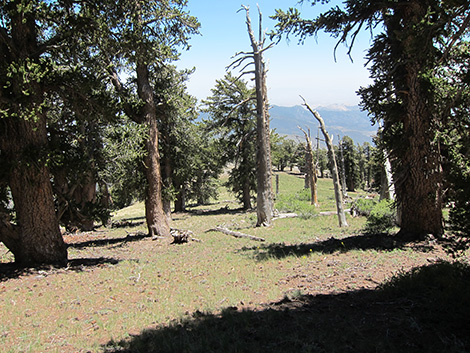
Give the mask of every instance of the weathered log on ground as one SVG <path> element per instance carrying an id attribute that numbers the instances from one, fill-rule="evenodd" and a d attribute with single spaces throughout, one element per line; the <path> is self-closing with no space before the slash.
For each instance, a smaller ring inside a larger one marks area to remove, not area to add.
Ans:
<path id="1" fill-rule="evenodd" d="M 180 244 L 189 242 L 190 240 L 193 241 L 200 242 L 202 241 L 193 237 L 194 233 L 192 231 L 188 230 L 183 230 L 171 228 L 170 233 L 173 238 L 173 242 L 170 244 Z"/>
<path id="2" fill-rule="evenodd" d="M 273 219 L 273 220 L 289 218 L 294 218 L 298 217 L 298 214 L 296 213 L 283 213 L 276 215 Z"/>
<path id="3" fill-rule="evenodd" d="M 217 231 L 223 233 L 227 235 L 230 235 L 237 238 L 247 238 L 251 240 L 257 241 L 261 241 L 262 242 L 266 240 L 263 238 L 258 237 L 246 234 L 240 232 L 232 231 L 226 228 L 217 226 L 217 227 L 208 230 L 207 232 L 212 231 Z"/>

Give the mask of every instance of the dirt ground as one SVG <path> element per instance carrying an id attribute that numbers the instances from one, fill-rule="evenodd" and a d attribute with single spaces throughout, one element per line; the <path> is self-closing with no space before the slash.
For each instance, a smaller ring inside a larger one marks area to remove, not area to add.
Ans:
<path id="1" fill-rule="evenodd" d="M 89 339 L 99 341 L 105 352 L 203 352 L 203 346 L 214 345 L 206 351 L 221 352 L 252 352 L 261 351 L 284 352 L 371 352 L 375 351 L 394 352 L 467 352 L 470 334 L 468 318 L 460 322 L 448 318 L 449 323 L 435 322 L 426 315 L 436 303 L 423 302 L 409 295 L 385 297 L 377 292 L 378 286 L 400 272 L 405 273 L 413 268 L 437 264 L 444 260 L 452 261 L 441 245 L 431 239 L 417 243 L 402 243 L 387 235 L 335 235 L 300 243 L 272 243 L 241 247 L 240 251 L 256 251 L 255 257 L 262 272 L 263 259 L 279 259 L 278 268 L 285 274 L 275 284 L 285 296 L 273 301 L 261 291 L 251 294 L 249 300 L 227 308 L 220 313 L 202 313 L 188 308 L 189 321 L 150 328 L 150 335 L 137 328 L 127 333 L 132 337 L 122 344 L 110 343 L 106 332 L 93 332 Z M 109 238 L 107 231 L 99 230 L 95 232 L 64 235 L 68 247 L 82 251 L 79 258 L 71 258 L 67 269 L 17 269 L 11 264 L 0 264 L 0 295 L 13 287 L 35 288 L 39 276 L 54 276 L 75 271 L 99 271 L 118 262 L 137 258 L 155 246 L 155 242 L 138 231 L 121 238 Z M 194 242 L 177 246 L 187 254 L 197 250 Z M 214 335 L 220 338 L 228 334 L 227 342 L 232 342 L 239 334 L 242 345 L 224 343 L 222 339 L 214 340 Z M 155 348 L 155 340 L 167 340 L 174 342 L 168 347 Z M 75 348 L 64 345 L 51 351 L 76 352 Z M 135 303 L 131 297 L 122 310 L 130 310 Z M 166 251 L 173 246 L 166 241 L 157 245 Z M 0 333 L 0 341 L 8 342 L 8 333 Z M 184 341 L 195 349 L 177 346 Z M 21 330 L 28 331 L 26 320 Z M 204 338 L 209 330 L 214 334 Z M 48 351 L 34 349 L 30 352 Z M 313 253 L 318 256 L 309 257 Z"/>

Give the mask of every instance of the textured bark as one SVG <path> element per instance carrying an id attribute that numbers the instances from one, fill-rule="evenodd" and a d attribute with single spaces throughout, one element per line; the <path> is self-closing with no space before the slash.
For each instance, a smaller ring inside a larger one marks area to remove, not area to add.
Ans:
<path id="1" fill-rule="evenodd" d="M 246 21 L 252 48 L 255 68 L 255 74 L 257 122 L 257 218 L 257 226 L 270 226 L 272 222 L 273 210 L 272 179 L 272 175 L 270 142 L 270 134 L 268 110 L 267 90 L 266 81 L 266 69 L 263 57 L 263 41 L 260 37 L 260 42 L 257 41 L 253 32 L 249 15 L 249 9 L 245 6 L 246 14 Z"/>
<path id="2" fill-rule="evenodd" d="M 52 188 L 50 180 L 50 173 L 43 160 L 35 158 L 28 159 L 28 153 L 44 150 L 47 141 L 45 117 L 39 115 L 36 122 L 28 121 L 21 118 L 6 117 L 4 122 L 7 127 L 8 134 L 2 134 L 0 141 L 0 148 L 12 162 L 9 167 L 9 183 L 16 212 L 16 226 L 4 222 L 0 230 L 0 240 L 4 241 L 15 257 L 15 262 L 25 266 L 41 264 L 53 264 L 64 265 L 67 261 L 67 249 L 60 232 L 54 206 Z"/>
<path id="3" fill-rule="evenodd" d="M 431 123 L 432 117 L 426 102 L 421 99 L 422 94 L 418 76 L 419 72 L 418 68 L 410 63 L 407 80 L 409 91 L 407 99 L 407 114 L 403 117 L 404 128 L 403 143 L 406 147 L 400 157 L 400 172 L 395 174 L 397 199 L 401 217 L 401 226 L 400 235 L 408 238 L 417 239 L 421 238 L 426 234 L 432 234 L 438 236 L 443 234 L 442 199 L 442 170 L 438 148 L 433 142 L 434 136 Z"/>
<path id="4" fill-rule="evenodd" d="M 425 234 L 442 235 L 444 230 L 442 212 L 443 176 L 439 148 L 435 138 L 436 132 L 433 114 L 433 102 L 429 101 L 428 83 L 423 77 L 429 68 L 423 60 L 418 60 L 415 53 L 417 40 L 419 40 L 423 50 L 427 50 L 432 56 L 433 45 L 431 36 L 424 36 L 414 30 L 414 25 L 420 23 L 429 7 L 424 3 L 416 0 L 403 7 L 399 15 L 402 20 L 398 25 L 390 21 L 388 31 L 392 37 L 396 32 L 395 26 L 401 29 L 401 23 L 406 23 L 403 31 L 406 35 L 401 34 L 399 45 L 395 48 L 403 59 L 402 74 L 396 80 L 396 88 L 400 89 L 399 95 L 403 102 L 404 113 L 401 119 L 403 129 L 399 142 L 391 153 L 397 203 L 401 216 L 401 229 L 399 235 L 410 240 L 421 239 Z"/>
<path id="5" fill-rule="evenodd" d="M 170 236 L 170 229 L 167 218 L 163 209 L 162 194 L 162 182 L 160 162 L 160 156 L 158 146 L 158 132 L 156 108 L 152 88 L 149 81 L 149 74 L 148 67 L 143 63 L 137 63 L 137 77 L 138 93 L 140 98 L 144 103 L 142 110 L 143 119 L 148 128 L 148 137 L 146 143 L 146 150 L 147 154 L 145 160 L 147 186 L 145 202 L 145 209 L 147 225 L 149 235 L 153 237 L 164 236 Z"/>
<path id="6" fill-rule="evenodd" d="M 0 238 L 12 252 L 17 263 L 26 266 L 45 264 L 65 265 L 67 261 L 67 250 L 59 229 L 58 221 L 56 217 L 49 169 L 46 165 L 47 146 L 46 118 L 41 106 L 44 100 L 44 90 L 43 83 L 34 79 L 34 73 L 31 80 L 25 79 L 29 75 L 27 62 L 37 67 L 41 65 L 39 58 L 37 25 L 34 12 L 23 12 L 17 3 L 5 4 L 10 7 L 10 47 L 1 54 L 7 65 L 18 66 L 19 72 L 15 72 L 9 79 L 9 84 L 2 84 L 1 91 L 5 93 L 0 108 L 9 114 L 2 118 L 0 130 L 0 150 L 8 164 L 1 167 L 7 169 L 7 176 L 16 213 L 16 224 L 12 224 L 3 212 L 0 222 Z M 5 77 L 0 77 L 0 83 L 4 82 Z"/>

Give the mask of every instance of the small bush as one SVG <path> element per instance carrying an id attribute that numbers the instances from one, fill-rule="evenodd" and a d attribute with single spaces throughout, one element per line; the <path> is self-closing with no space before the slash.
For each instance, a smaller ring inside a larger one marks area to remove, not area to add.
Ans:
<path id="1" fill-rule="evenodd" d="M 370 199 L 360 198 L 356 200 L 355 200 L 351 208 L 356 214 L 356 215 L 363 216 L 369 216 L 372 210 L 377 203 L 378 202 L 374 199 Z"/>
<path id="2" fill-rule="evenodd" d="M 277 210 L 281 212 L 294 212 L 298 214 L 300 218 L 304 219 L 308 219 L 316 216 L 316 211 L 314 206 L 310 204 L 310 194 L 304 191 L 300 191 L 293 195 L 279 195 L 276 205 Z"/>
<path id="3" fill-rule="evenodd" d="M 370 234 L 375 233 L 388 233 L 396 224 L 396 211 L 394 206 L 392 202 L 388 200 L 382 200 L 375 204 L 372 208 L 369 215 L 367 217 L 367 221 L 364 230 L 365 232 Z"/>

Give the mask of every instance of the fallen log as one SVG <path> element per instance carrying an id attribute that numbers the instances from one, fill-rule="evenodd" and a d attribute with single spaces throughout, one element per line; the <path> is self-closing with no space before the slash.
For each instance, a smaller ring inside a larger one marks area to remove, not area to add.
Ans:
<path id="1" fill-rule="evenodd" d="M 227 235 L 230 235 L 237 238 L 247 238 L 251 240 L 257 241 L 261 241 L 262 242 L 266 240 L 263 238 L 258 237 L 246 234 L 240 232 L 232 231 L 226 228 L 217 226 L 217 227 L 208 230 L 207 232 L 212 231 L 217 231 L 223 233 Z"/>
<path id="2" fill-rule="evenodd" d="M 298 214 L 296 213 L 283 213 L 276 215 L 273 219 L 273 220 L 289 218 L 294 218 L 298 217 Z"/>

